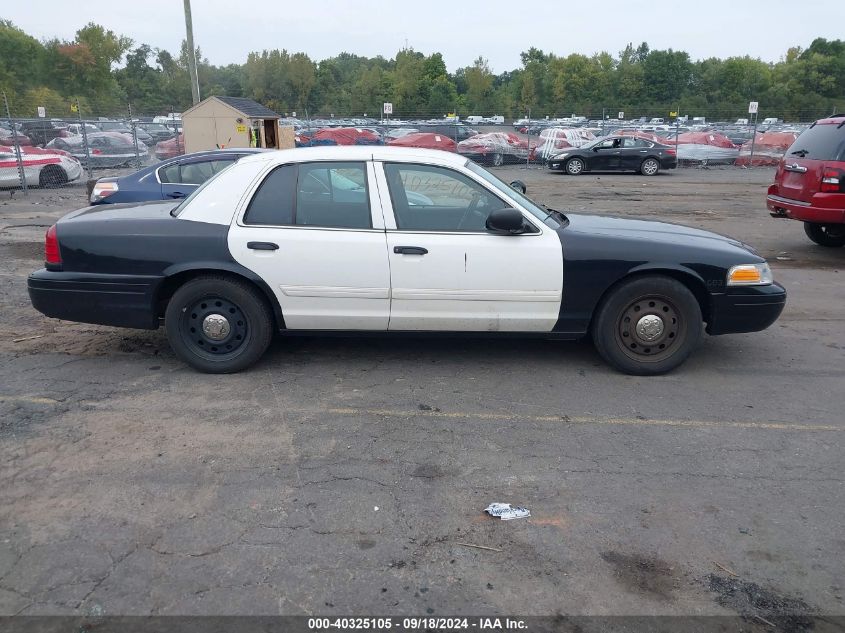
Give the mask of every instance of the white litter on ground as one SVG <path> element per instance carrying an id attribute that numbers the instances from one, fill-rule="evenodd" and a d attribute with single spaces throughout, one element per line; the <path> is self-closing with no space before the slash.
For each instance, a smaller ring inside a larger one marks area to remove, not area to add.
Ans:
<path id="1" fill-rule="evenodd" d="M 495 517 L 499 517 L 502 520 L 510 520 L 520 518 L 530 517 L 530 511 L 526 508 L 518 506 L 512 506 L 508 503 L 493 502 L 484 511 L 490 515 Z"/>

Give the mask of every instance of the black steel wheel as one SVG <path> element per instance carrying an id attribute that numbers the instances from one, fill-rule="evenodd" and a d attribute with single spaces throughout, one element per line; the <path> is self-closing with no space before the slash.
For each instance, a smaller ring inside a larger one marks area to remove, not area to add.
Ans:
<path id="1" fill-rule="evenodd" d="M 46 165 L 41 171 L 39 177 L 39 186 L 44 187 L 58 187 L 67 183 L 68 181 L 67 173 L 59 165 Z"/>
<path id="2" fill-rule="evenodd" d="M 658 174 L 660 168 L 660 165 L 657 159 L 653 158 L 647 158 L 641 163 L 640 170 L 641 174 L 647 176 L 653 176 Z"/>
<path id="3" fill-rule="evenodd" d="M 604 299 L 593 322 L 592 333 L 595 345 L 600 354 L 612 365 L 623 372 L 636 375 L 652 375 L 668 372 L 683 363 L 701 339 L 703 328 L 701 309 L 696 298 L 686 286 L 677 280 L 661 276 L 638 277 L 617 287 Z"/>
<path id="4" fill-rule="evenodd" d="M 566 162 L 565 167 L 566 172 L 570 175 L 578 175 L 582 174 L 585 170 L 586 165 L 582 159 L 575 157 L 577 158 L 572 158 Z"/>
<path id="5" fill-rule="evenodd" d="M 804 229 L 807 236 L 816 244 L 827 247 L 840 247 L 845 246 L 845 224 L 823 224 L 804 222 Z"/>
<path id="6" fill-rule="evenodd" d="M 248 283 L 221 276 L 203 276 L 191 280 L 176 291 L 168 304 L 165 316 L 165 325 L 168 339 L 176 355 L 194 368 L 207 373 L 232 373 L 250 366 L 260 358 L 269 344 L 272 334 L 272 313 L 263 296 Z"/>

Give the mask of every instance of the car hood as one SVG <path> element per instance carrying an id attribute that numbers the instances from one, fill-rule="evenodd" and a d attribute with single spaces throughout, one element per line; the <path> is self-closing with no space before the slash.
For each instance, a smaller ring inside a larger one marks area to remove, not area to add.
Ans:
<path id="1" fill-rule="evenodd" d="M 758 253 L 751 246 L 733 238 L 708 231 L 665 222 L 590 215 L 566 214 L 570 222 L 563 230 L 568 232 L 588 234 L 594 236 L 615 237 L 634 240 L 640 239 L 652 243 L 660 243 L 666 245 L 713 248 L 720 249 L 725 247 L 742 249 L 759 257 Z"/>

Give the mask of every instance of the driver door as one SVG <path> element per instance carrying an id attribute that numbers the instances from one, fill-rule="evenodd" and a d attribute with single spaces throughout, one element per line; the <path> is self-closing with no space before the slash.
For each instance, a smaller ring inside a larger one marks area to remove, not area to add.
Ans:
<path id="1" fill-rule="evenodd" d="M 620 138 L 610 138 L 600 143 L 592 148 L 593 155 L 590 162 L 590 170 L 599 171 L 617 169 L 620 164 L 620 151 L 619 146 L 620 142 Z"/>
<path id="2" fill-rule="evenodd" d="M 485 229 L 486 218 L 493 210 L 514 206 L 467 173 L 448 167 L 410 163 L 376 163 L 377 180 L 387 228 L 387 254 L 390 262 L 391 294 L 389 331 L 551 331 L 558 318 L 562 292 L 562 245 L 555 232 L 524 212 L 527 232 L 517 235 L 494 234 Z"/>

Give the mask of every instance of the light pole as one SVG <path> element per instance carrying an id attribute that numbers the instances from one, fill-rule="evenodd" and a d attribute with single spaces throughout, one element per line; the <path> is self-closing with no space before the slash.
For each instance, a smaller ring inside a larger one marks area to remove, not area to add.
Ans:
<path id="1" fill-rule="evenodd" d="M 191 10 L 190 0 L 183 0 L 186 26 L 188 55 L 187 59 L 191 84 L 192 96 L 193 104 L 196 105 L 200 100 L 197 65 L 193 34 Z"/>

